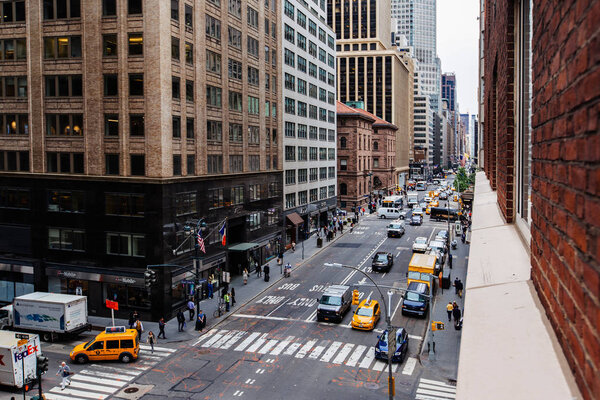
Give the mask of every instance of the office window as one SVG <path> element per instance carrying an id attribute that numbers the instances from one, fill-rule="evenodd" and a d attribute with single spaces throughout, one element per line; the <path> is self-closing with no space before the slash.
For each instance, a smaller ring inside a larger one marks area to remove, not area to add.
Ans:
<path id="1" fill-rule="evenodd" d="M 285 64 L 290 66 L 291 67 L 295 67 L 295 53 L 287 49 L 285 49 L 284 52 L 284 60 Z"/>
<path id="2" fill-rule="evenodd" d="M 252 115 L 259 115 L 260 113 L 260 99 L 256 97 L 250 96 L 248 96 L 248 113 Z"/>
<path id="3" fill-rule="evenodd" d="M 298 138 L 306 139 L 307 137 L 307 132 L 308 130 L 307 125 L 302 124 L 298 124 L 298 129 L 297 134 Z"/>
<path id="4" fill-rule="evenodd" d="M 307 93 L 307 83 L 305 80 L 298 78 L 298 82 L 297 89 L 298 93 L 301 94 L 306 95 Z"/>
<path id="5" fill-rule="evenodd" d="M 247 47 L 248 54 L 257 58 L 259 57 L 259 44 L 258 40 L 255 39 L 248 35 L 247 39 L 247 43 L 248 49 Z"/>
<path id="6" fill-rule="evenodd" d="M 295 89 L 295 76 L 287 73 L 285 73 L 284 78 L 284 85 L 286 89 L 294 91 Z"/>
<path id="7" fill-rule="evenodd" d="M 299 10 L 298 9 L 297 16 L 297 21 L 296 21 L 298 25 L 306 29 L 306 15 Z"/>
<path id="8" fill-rule="evenodd" d="M 241 0 L 228 0 L 228 13 L 239 18 L 241 17 Z"/>
<path id="9" fill-rule="evenodd" d="M 181 155 L 177 154 L 174 154 L 173 157 L 173 176 L 181 176 L 182 174 Z"/>
<path id="10" fill-rule="evenodd" d="M 129 74 L 129 95 L 132 96 L 143 96 L 144 94 L 144 75 L 142 74 Z"/>
<path id="11" fill-rule="evenodd" d="M 242 32 L 230 26 L 228 26 L 228 44 L 236 48 L 241 49 L 242 43 Z"/>
<path id="12" fill-rule="evenodd" d="M 216 74 L 221 75 L 221 55 L 216 53 L 209 50 L 207 50 L 206 55 L 206 70 L 209 72 L 215 73 Z"/>
<path id="13" fill-rule="evenodd" d="M 195 175 L 195 156 L 193 155 L 187 155 L 186 159 L 187 175 Z"/>
<path id="14" fill-rule="evenodd" d="M 317 46 L 314 42 L 310 41 L 309 42 L 309 54 L 312 56 L 316 58 L 317 56 Z"/>
<path id="15" fill-rule="evenodd" d="M 131 114 L 130 117 L 130 136 L 144 136 L 145 134 L 145 125 L 144 116 L 142 113 L 141 115 L 137 114 Z"/>
<path id="16" fill-rule="evenodd" d="M 104 97 L 118 96 L 118 74 L 104 74 L 103 78 L 104 80 Z M 52 87 L 46 79 L 46 90 L 47 96 L 49 89 L 51 92 Z"/>
<path id="17" fill-rule="evenodd" d="M 80 97 L 83 95 L 82 90 L 82 75 L 59 75 L 57 76 L 45 76 L 45 97 Z"/>
<path id="18" fill-rule="evenodd" d="M 244 203 L 244 186 L 237 186 L 231 188 L 231 204 L 235 205 Z"/>
<path id="19" fill-rule="evenodd" d="M 324 141 L 328 140 L 327 139 L 327 129 L 325 128 L 319 128 L 319 140 Z"/>
<path id="20" fill-rule="evenodd" d="M 286 208 L 292 208 L 296 206 L 296 194 L 294 193 L 289 193 L 291 194 L 286 194 L 285 197 Z"/>
<path id="21" fill-rule="evenodd" d="M 222 207 L 225 205 L 224 203 L 223 188 L 219 188 L 217 189 L 209 189 L 208 192 L 208 201 L 209 207 L 210 209 L 214 209 Z"/>
<path id="22" fill-rule="evenodd" d="M 296 182 L 296 171 L 292 169 L 290 170 L 286 170 L 285 173 L 285 183 L 286 185 L 295 184 Z"/>
<path id="23" fill-rule="evenodd" d="M 48 248 L 54 250 L 79 251 L 85 251 L 84 243 L 85 239 L 85 231 L 66 228 L 48 228 Z"/>
<path id="24" fill-rule="evenodd" d="M 117 15 L 116 8 L 116 1 L 118 0 L 102 0 L 102 14 L 104 17 L 111 16 L 115 16 Z"/>
<path id="25" fill-rule="evenodd" d="M 210 106 L 221 108 L 222 100 L 221 102 L 221 97 L 222 89 L 218 87 L 207 85 L 206 89 L 207 101 L 207 105 Z"/>
<path id="26" fill-rule="evenodd" d="M 260 156 L 258 155 L 249 155 L 249 170 L 252 171 L 259 171 L 260 169 Z"/>
<path id="27" fill-rule="evenodd" d="M 322 180 L 326 180 L 327 178 L 327 167 L 322 167 L 320 168 L 319 169 L 319 179 Z"/>
<path id="28" fill-rule="evenodd" d="M 112 255 L 143 257 L 145 256 L 145 239 L 143 235 L 138 235 L 126 233 L 106 233 L 106 253 Z"/>
<path id="29" fill-rule="evenodd" d="M 260 127 L 258 126 L 249 125 L 248 128 L 248 144 L 260 144 Z"/>
<path id="30" fill-rule="evenodd" d="M 306 37 L 299 32 L 297 34 L 297 44 L 299 48 L 306 51 Z"/>
<path id="31" fill-rule="evenodd" d="M 81 9 L 80 0 L 43 0 L 43 19 L 46 20 L 64 19 L 71 18 L 80 18 Z M 5 4 L 10 4 L 8 3 L 2 3 Z"/>
<path id="32" fill-rule="evenodd" d="M 222 122 L 218 121 L 207 120 L 207 140 L 210 141 L 218 141 L 218 142 L 222 141 Z"/>
<path id="33" fill-rule="evenodd" d="M 333 142 L 335 142 L 335 130 L 331 129 L 328 129 L 328 141 Z"/>
<path id="34" fill-rule="evenodd" d="M 174 21 L 179 21 L 179 0 L 171 0 L 171 19 L 176 20 Z"/>
<path id="35" fill-rule="evenodd" d="M 172 137 L 175 138 L 180 138 L 181 136 L 181 117 L 179 116 L 173 116 L 172 119 Z"/>
<path id="36" fill-rule="evenodd" d="M 303 146 L 299 146 L 298 149 L 298 161 L 307 161 L 308 154 L 307 151 L 307 147 Z"/>
<path id="37" fill-rule="evenodd" d="M 0 61 L 3 60 L 9 61 L 10 60 L 22 60 L 26 59 L 27 55 L 26 40 L 24 37 L 19 39 L 6 39 L 0 40 Z"/>
<path id="38" fill-rule="evenodd" d="M 347 164 L 347 159 L 340 159 L 340 170 L 342 171 L 346 171 L 348 163 Z"/>
<path id="39" fill-rule="evenodd" d="M 105 174 L 108 175 L 119 175 L 119 154 L 105 154 Z"/>
<path id="40" fill-rule="evenodd" d="M 317 76 L 317 67 L 315 63 L 309 62 L 309 76 L 316 78 Z"/>
<path id="41" fill-rule="evenodd" d="M 103 56 L 106 57 L 113 57 L 117 56 L 117 35 L 115 34 L 106 34 L 108 35 L 103 35 Z"/>
<path id="42" fill-rule="evenodd" d="M 328 167 L 328 178 L 331 179 L 335 179 L 336 176 L 335 171 L 335 167 Z"/>
<path id="43" fill-rule="evenodd" d="M 84 160 L 83 153 L 59 153 L 49 152 L 46 154 L 47 164 L 47 172 L 56 173 L 84 174 Z"/>
<path id="44" fill-rule="evenodd" d="M 193 7 L 187 4 L 186 3 L 184 8 L 185 14 L 185 22 L 186 30 L 193 30 Z"/>
<path id="45" fill-rule="evenodd" d="M 296 124 L 292 122 L 287 122 L 286 120 L 284 130 L 285 137 L 295 137 L 296 135 Z"/>
<path id="46" fill-rule="evenodd" d="M 192 139 L 195 137 L 195 133 L 194 118 L 192 118 L 188 117 L 187 119 L 186 117 L 186 138 L 191 139 Z"/>
<path id="47" fill-rule="evenodd" d="M 310 182 L 313 182 L 318 180 L 318 168 L 310 168 L 309 171 L 309 178 Z"/>
<path id="48" fill-rule="evenodd" d="M 105 136 L 118 136 L 119 132 L 119 118 L 118 114 L 105 114 L 104 118 L 104 122 L 105 130 L 104 129 Z"/>
<path id="49" fill-rule="evenodd" d="M 298 70 L 302 72 L 306 73 L 307 69 L 307 64 L 306 59 L 300 56 L 298 56 Z"/>
<path id="50" fill-rule="evenodd" d="M 242 63 L 233 59 L 229 58 L 228 61 L 228 74 L 229 78 L 234 79 L 241 80 L 242 78 Z"/>
<path id="51" fill-rule="evenodd" d="M 221 39 L 221 21 L 209 15 L 206 15 L 206 35 L 209 37 L 219 40 Z"/>
<path id="52" fill-rule="evenodd" d="M 295 115 L 295 107 L 296 103 L 295 99 L 286 97 L 285 100 L 285 112 L 289 114 Z"/>
<path id="53" fill-rule="evenodd" d="M 247 20 L 248 26 L 258 29 L 258 12 L 253 8 L 249 6 L 247 8 Z"/>
<path id="54" fill-rule="evenodd" d="M 0 3 L 2 7 L 0 17 L 0 22 L 8 23 L 25 21 L 25 1 L 16 1 L 4 1 Z"/>
<path id="55" fill-rule="evenodd" d="M 186 80 L 186 92 L 185 97 L 186 95 L 186 101 L 190 102 L 194 102 L 194 82 L 190 80 Z"/>
<path id="56" fill-rule="evenodd" d="M 314 119 L 318 119 L 318 107 L 313 105 L 309 105 L 309 118 Z"/>
<path id="57" fill-rule="evenodd" d="M 243 155 L 230 155 L 229 158 L 229 172 L 231 173 L 242 172 L 243 170 Z"/>
<path id="58" fill-rule="evenodd" d="M 229 92 L 229 110 L 234 111 L 241 112 L 243 107 L 242 100 L 242 94 L 238 92 L 230 91 Z"/>
<path id="59" fill-rule="evenodd" d="M 335 160 L 335 149 L 333 148 L 329 148 L 328 151 L 328 160 Z"/>
<path id="60" fill-rule="evenodd" d="M 145 156 L 142 154 L 138 155 L 136 154 L 132 154 L 131 156 L 130 154 L 130 159 L 131 175 L 134 176 L 144 176 L 145 174 Z"/>
<path id="61" fill-rule="evenodd" d="M 57 190 L 48 190 L 47 194 L 48 198 L 48 205 L 47 210 L 53 212 L 78 213 L 85 213 L 85 195 L 83 191 Z"/>
<path id="62" fill-rule="evenodd" d="M 308 180 L 308 170 L 306 169 L 298 169 L 298 183 L 306 183 Z"/>
<path id="63" fill-rule="evenodd" d="M 295 30 L 287 24 L 284 24 L 284 38 L 289 42 L 293 44 L 295 44 Z"/>
<path id="64" fill-rule="evenodd" d="M 173 60 L 179 61 L 180 59 L 180 46 L 179 39 L 174 37 L 172 37 L 171 44 L 171 55 Z"/>
<path id="65" fill-rule="evenodd" d="M 288 161 L 296 161 L 296 150 L 295 146 L 285 146 L 285 160 Z"/>
<path id="66" fill-rule="evenodd" d="M 259 70 L 256 68 L 249 66 L 248 67 L 248 84 L 258 86 L 259 84 Z"/>
<path id="67" fill-rule="evenodd" d="M 221 155 L 208 155 L 207 158 L 207 173 L 211 174 L 222 173 L 223 171 L 223 156 Z M 222 193 L 221 196 L 222 198 Z"/>
<path id="68" fill-rule="evenodd" d="M 0 114 L 0 134 L 5 135 L 28 135 L 29 133 L 28 114 Z M 0 158 L 0 171 L 3 163 Z"/>
<path id="69" fill-rule="evenodd" d="M 317 34 L 317 26 L 315 22 L 313 20 L 309 19 L 309 29 L 308 29 L 310 34 L 314 36 L 318 35 Z"/>
<path id="70" fill-rule="evenodd" d="M 237 123 L 229 123 L 229 141 L 232 142 L 242 143 L 243 141 L 243 136 L 242 125 Z"/>
<path id="71" fill-rule="evenodd" d="M 128 55 L 133 56 L 143 55 L 143 33 L 130 33 L 128 36 Z"/>
<path id="72" fill-rule="evenodd" d="M 319 187 L 319 191 L 320 199 L 322 200 L 327 198 L 327 186 L 325 186 L 320 188 Z"/>
<path id="73" fill-rule="evenodd" d="M 307 104 L 304 102 L 300 101 L 299 100 L 297 104 L 298 106 L 298 111 L 297 115 L 302 117 L 306 117 L 307 115 Z"/>
<path id="74" fill-rule="evenodd" d="M 64 36 L 62 37 L 44 37 L 44 58 L 49 59 L 76 58 L 81 58 L 81 36 Z"/>
<path id="75" fill-rule="evenodd" d="M 262 185 L 258 184 L 250 184 L 249 186 L 248 184 L 249 194 L 249 200 L 252 201 L 256 201 L 261 199 Z"/>
<path id="76" fill-rule="evenodd" d="M 49 136 L 83 136 L 83 114 L 46 114 L 46 134 Z"/>
<path id="77" fill-rule="evenodd" d="M 142 6 L 143 0 L 128 0 L 128 14 L 133 15 L 138 14 L 142 14 Z"/>

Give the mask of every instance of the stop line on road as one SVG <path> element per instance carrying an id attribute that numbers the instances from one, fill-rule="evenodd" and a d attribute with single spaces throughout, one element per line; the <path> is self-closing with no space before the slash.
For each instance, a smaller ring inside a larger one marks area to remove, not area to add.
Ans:
<path id="1" fill-rule="evenodd" d="M 299 338 L 294 336 L 276 337 L 271 337 L 266 333 L 252 332 L 233 330 L 225 330 L 213 329 L 199 339 L 195 344 L 203 348 L 210 348 L 226 350 L 231 349 L 237 352 L 245 352 L 278 356 L 292 356 L 298 359 L 305 359 L 318 361 L 336 365 L 343 365 L 377 371 L 381 371 L 388 366 L 386 362 L 374 358 L 374 347 L 324 339 Z M 406 360 L 402 374 L 411 375 L 417 360 L 411 357 Z M 398 370 L 399 364 L 393 363 L 392 368 L 393 373 Z"/>

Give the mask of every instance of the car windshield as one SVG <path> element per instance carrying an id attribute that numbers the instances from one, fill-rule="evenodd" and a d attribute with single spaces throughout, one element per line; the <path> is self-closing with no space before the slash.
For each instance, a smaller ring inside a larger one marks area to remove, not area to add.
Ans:
<path id="1" fill-rule="evenodd" d="M 423 237 L 418 237 L 415 239 L 415 243 L 418 244 L 426 244 L 427 242 L 427 238 Z"/>
<path id="2" fill-rule="evenodd" d="M 406 300 L 415 301 L 423 301 L 423 296 L 420 295 L 420 294 L 412 292 L 406 292 L 406 297 L 405 295 Z"/>
<path id="3" fill-rule="evenodd" d="M 86 349 L 93 343 L 95 339 L 93 339 L 84 344 L 84 349 Z"/>
<path id="4" fill-rule="evenodd" d="M 320 301 L 320 304 L 327 305 L 340 306 L 342 303 L 341 297 L 337 296 L 331 296 L 323 295 Z"/>
<path id="5" fill-rule="evenodd" d="M 364 316 L 369 317 L 373 316 L 373 309 L 371 308 L 359 308 L 356 313 L 359 316 Z"/>
<path id="6" fill-rule="evenodd" d="M 400 229 L 401 227 L 401 225 L 399 224 L 390 224 L 388 227 L 388 228 L 393 229 Z"/>
<path id="7" fill-rule="evenodd" d="M 383 262 L 387 262 L 387 255 L 385 254 L 378 254 L 376 257 L 376 261 Z"/>

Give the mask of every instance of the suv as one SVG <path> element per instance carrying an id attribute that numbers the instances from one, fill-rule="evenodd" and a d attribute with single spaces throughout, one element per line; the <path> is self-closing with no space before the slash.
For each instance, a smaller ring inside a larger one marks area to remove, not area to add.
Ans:
<path id="1" fill-rule="evenodd" d="M 427 315 L 429 304 L 429 288 L 427 284 L 420 282 L 411 282 L 408 287 L 406 292 L 402 300 L 402 315 L 412 314 L 424 317 Z"/>
<path id="2" fill-rule="evenodd" d="M 373 256 L 372 267 L 373 271 L 381 272 L 384 271 L 389 272 L 389 271 L 393 265 L 393 256 L 391 253 L 383 252 L 378 252 Z"/>
<path id="3" fill-rule="evenodd" d="M 387 230 L 387 236 L 390 237 L 401 237 L 405 232 L 405 228 L 404 223 L 400 222 L 393 222 L 388 225 Z"/>
<path id="4" fill-rule="evenodd" d="M 341 322 L 343 319 L 345 314 L 349 311 L 352 300 L 351 291 L 349 286 L 339 285 L 332 285 L 327 288 L 320 299 L 317 308 L 317 321 L 334 321 Z"/>

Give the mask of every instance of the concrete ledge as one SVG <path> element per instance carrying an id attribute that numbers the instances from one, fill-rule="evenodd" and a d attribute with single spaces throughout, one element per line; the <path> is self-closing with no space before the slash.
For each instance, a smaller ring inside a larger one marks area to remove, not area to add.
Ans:
<path id="1" fill-rule="evenodd" d="M 529 254 L 514 225 L 504 223 L 495 203 L 496 196 L 484 175 L 481 171 L 477 176 L 473 213 L 473 226 L 465 293 L 464 320 L 460 353 L 457 384 L 457 399 L 545 399 L 582 399 L 561 349 L 530 279 L 530 261 Z"/>

